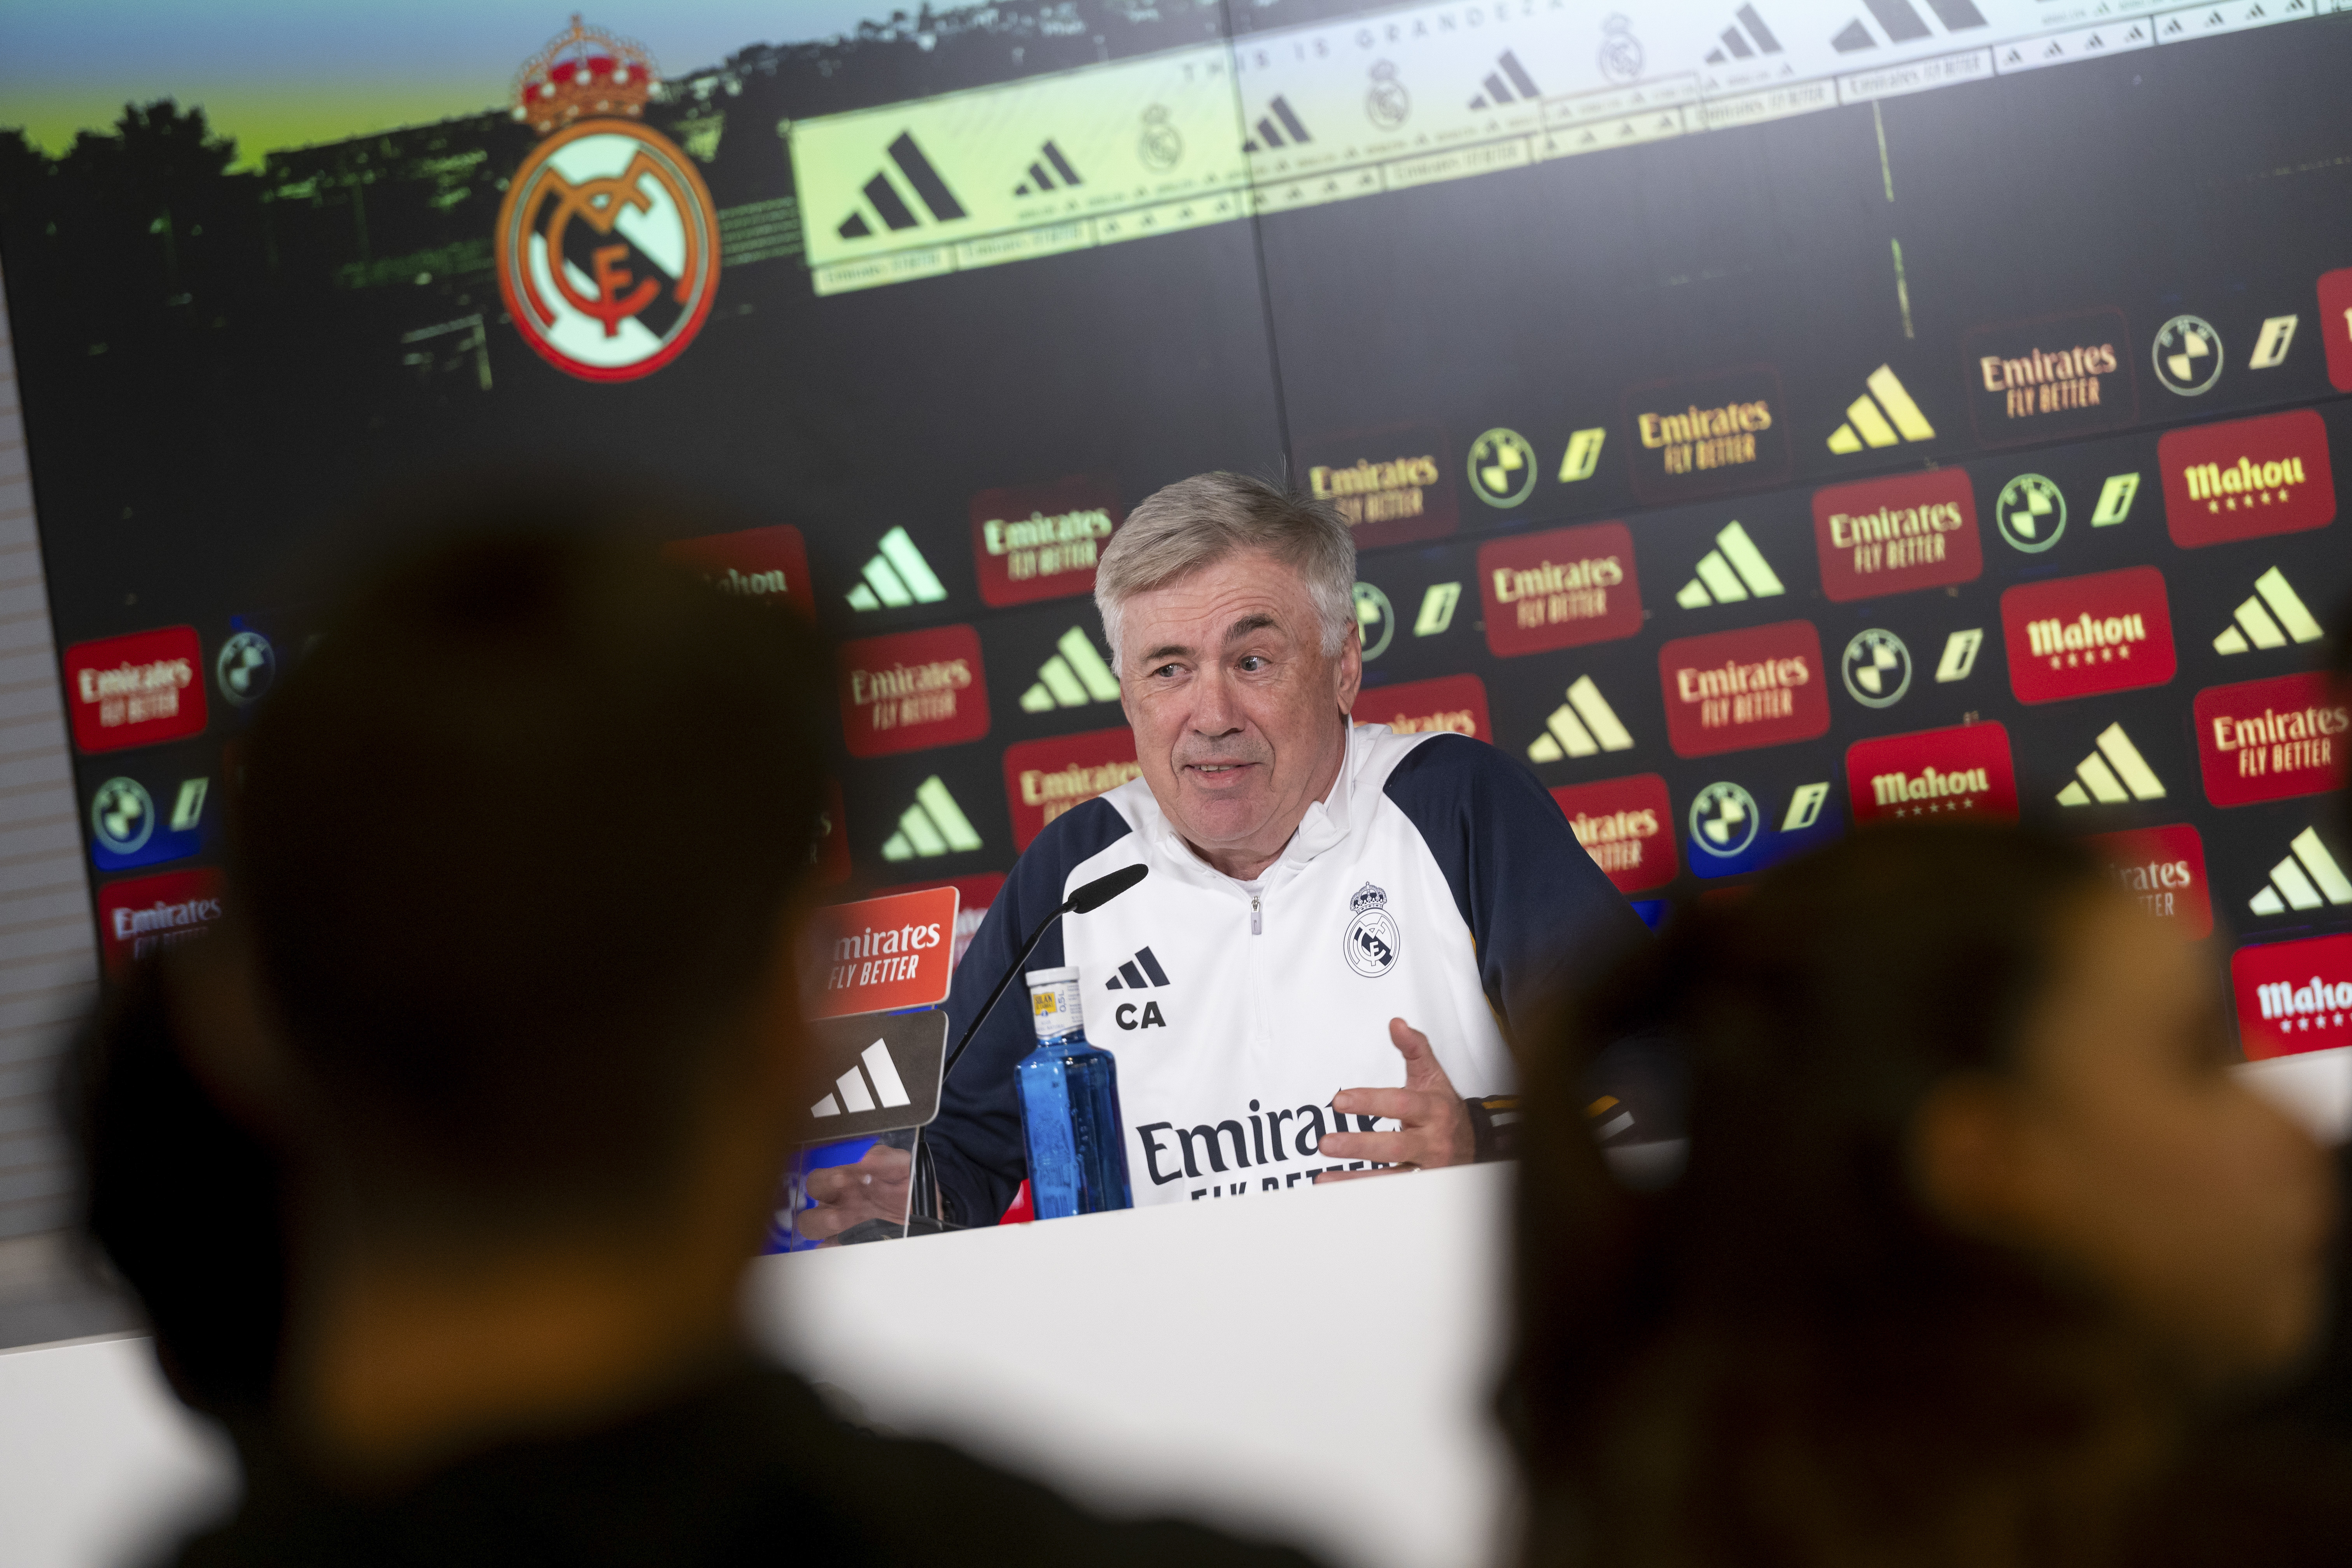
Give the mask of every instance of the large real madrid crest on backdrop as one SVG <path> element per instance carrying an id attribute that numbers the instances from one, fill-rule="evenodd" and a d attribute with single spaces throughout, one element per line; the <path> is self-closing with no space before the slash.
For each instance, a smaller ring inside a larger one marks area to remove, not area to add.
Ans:
<path id="1" fill-rule="evenodd" d="M 589 381 L 620 381 L 646 375 L 677 357 L 693 339 L 709 312 L 720 268 L 715 208 L 702 179 L 678 146 L 638 120 L 659 79 L 645 48 L 583 24 L 575 14 L 571 28 L 524 66 L 517 79 L 513 113 L 546 138 L 513 174 L 499 213 L 497 247 L 499 287 L 514 325 L 532 348 L 557 368 Z"/>

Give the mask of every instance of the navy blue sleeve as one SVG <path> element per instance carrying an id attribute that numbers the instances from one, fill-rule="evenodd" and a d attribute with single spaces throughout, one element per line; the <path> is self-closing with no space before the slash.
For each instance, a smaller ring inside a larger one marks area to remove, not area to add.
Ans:
<path id="1" fill-rule="evenodd" d="M 953 1223 L 967 1226 L 993 1226 L 1011 1204 L 1026 1172 L 1013 1068 L 1034 1046 L 1025 990 L 1016 977 L 943 1084 L 940 1113 L 922 1132 Z M 1069 872 L 1132 830 L 1114 806 L 1097 798 L 1055 818 L 1019 858 L 958 966 L 947 1005 L 950 1050 L 1033 929 L 1064 901 Z M 1059 923 L 1045 935 L 1024 969 L 1051 969 L 1065 963 Z"/>
<path id="2" fill-rule="evenodd" d="M 1648 935 L 1647 927 L 1579 843 L 1557 803 L 1528 767 L 1486 742 L 1440 733 L 1416 746 L 1390 774 L 1385 793 L 1415 826 L 1442 869 L 1475 940 L 1484 989 L 1513 1039 L 1561 997 Z"/>

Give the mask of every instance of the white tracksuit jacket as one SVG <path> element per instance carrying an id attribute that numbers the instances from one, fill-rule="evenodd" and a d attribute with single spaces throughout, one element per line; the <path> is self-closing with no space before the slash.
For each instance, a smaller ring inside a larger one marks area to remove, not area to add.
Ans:
<path id="1" fill-rule="evenodd" d="M 1077 886 L 1131 864 L 1150 868 L 1146 880 L 1091 914 L 1066 916 L 1024 968 L 1077 967 L 1088 1039 L 1116 1055 L 1130 1184 L 1137 1205 L 1282 1192 L 1341 1163 L 1315 1152 L 1321 1133 L 1339 1130 L 1329 1101 L 1340 1089 L 1402 1085 L 1404 1062 L 1389 1039 L 1388 1020 L 1398 1016 L 1427 1035 L 1456 1092 L 1470 1098 L 1513 1092 L 1517 1079 L 1507 1029 L 1552 994 L 1643 934 L 1641 921 L 1577 842 L 1559 808 L 1526 767 L 1484 742 L 1452 734 L 1395 735 L 1383 726 L 1357 726 L 1329 798 L 1313 805 L 1256 894 L 1201 861 L 1180 839 L 1140 778 L 1054 819 L 1016 864 L 959 967 L 948 1009 L 956 1039 L 1030 929 Z M 1025 1170 L 1012 1068 L 1035 1046 L 1018 979 L 954 1069 L 938 1119 L 925 1132 L 955 1222 L 991 1225 L 1013 1198 Z"/>

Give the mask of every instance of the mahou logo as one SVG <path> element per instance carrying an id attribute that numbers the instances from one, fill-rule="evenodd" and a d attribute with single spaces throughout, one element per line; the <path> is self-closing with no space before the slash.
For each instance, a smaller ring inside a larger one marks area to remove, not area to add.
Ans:
<path id="1" fill-rule="evenodd" d="M 1411 424 L 1371 431 L 1307 438 L 1300 441 L 1298 464 L 1313 497 L 1334 505 L 1360 549 L 1444 537 L 1458 528 L 1458 508 L 1452 482 L 1451 449 L 1436 426 Z"/>
<path id="2" fill-rule="evenodd" d="M 1982 571 L 1982 553 L 1972 489 L 1965 469 L 1952 468 L 1826 488 L 1814 493 L 1812 507 L 1823 592 L 1831 600 L 1841 603 L 1975 580 Z"/>
<path id="3" fill-rule="evenodd" d="M 693 340 L 711 310 L 720 268 L 716 207 L 693 162 L 668 139 L 638 121 L 657 78 L 644 48 L 574 19 L 571 28 L 523 66 L 512 114 L 545 137 L 509 181 L 495 231 L 498 279 L 506 310 L 529 346 L 556 368 L 590 382 L 626 381 L 648 374 L 676 358 Z"/>
<path id="4" fill-rule="evenodd" d="M 1053 819 L 1141 775 L 1132 731 L 1124 725 L 1113 728 L 1019 743 L 1006 749 L 1003 760 L 1005 792 L 1011 807 L 1015 852 L 1024 851 Z"/>
<path id="5" fill-rule="evenodd" d="M 1818 634 L 1810 621 L 1789 622 L 1674 640 L 1660 648 L 1659 668 L 1671 745 L 1678 755 L 1692 758 L 1811 739 L 1825 733 L 1830 724 L 1830 703 Z"/>
<path id="6" fill-rule="evenodd" d="M 2158 452 L 2165 495 L 2168 531 L 2177 546 L 2196 548 L 2319 528 L 2334 521 L 2336 507 L 2326 426 L 2318 412 L 2301 409 L 2265 416 L 2169 432 L 2159 439 Z"/>
<path id="7" fill-rule="evenodd" d="M 2033 704 L 2168 683 L 2177 669 L 2165 581 L 2157 568 L 2140 567 L 2012 587 L 2002 594 L 2001 610 L 2012 689 L 2020 701 Z"/>
<path id="8" fill-rule="evenodd" d="M 795 526 L 775 526 L 674 542 L 663 546 L 662 555 L 698 571 L 718 590 L 758 602 L 788 604 L 813 620 L 814 605 L 803 537 Z"/>
<path id="9" fill-rule="evenodd" d="M 98 891 L 98 911 L 105 961 L 110 973 L 120 979 L 135 963 L 202 934 L 224 914 L 224 877 L 216 868 L 200 867 L 109 883 Z"/>
<path id="10" fill-rule="evenodd" d="M 1859 742 L 1847 753 L 1848 784 L 1856 821 L 1915 818 L 2014 822 L 2019 813 L 2011 749 L 2004 725 L 1986 722 Z"/>
<path id="11" fill-rule="evenodd" d="M 1551 791 L 1581 846 L 1621 892 L 1630 894 L 1664 885 L 1676 877 L 1679 866 L 1670 795 L 1663 777 L 1651 773 L 1557 788 Z"/>
<path id="12" fill-rule="evenodd" d="M 2179 824 L 2094 836 L 2083 841 L 2105 863 L 2111 877 L 2139 901 L 2142 909 L 2166 921 L 2183 941 L 2199 941 L 2210 934 L 2213 923 L 2208 876 L 2200 837 L 2193 825 Z"/>
<path id="13" fill-rule="evenodd" d="M 1631 537 L 1623 523 L 1612 521 L 1493 542 L 1479 548 L 1477 562 L 1487 644 L 1496 657 L 1515 657 L 1631 637 L 1640 631 L 1643 616 Z"/>
<path id="14" fill-rule="evenodd" d="M 999 608 L 1092 592 L 1099 553 L 1126 515 L 1115 480 L 1107 475 L 1080 475 L 1037 486 L 989 489 L 973 496 L 969 508 L 977 576 L 984 603 Z"/>
<path id="15" fill-rule="evenodd" d="M 1355 723 L 1387 725 L 1396 733 L 1453 732 L 1491 742 L 1493 734 L 1484 682 L 1475 675 L 1461 675 L 1361 689 L 1351 712 Z"/>
<path id="16" fill-rule="evenodd" d="M 192 626 L 178 626 L 76 644 L 64 653 L 67 700 L 76 745 L 84 752 L 100 752 L 196 735 L 205 729 L 207 711 L 200 637 Z"/>
<path id="17" fill-rule="evenodd" d="M 2216 806 L 2235 806 L 2332 791 L 2344 781 L 2344 747 L 2352 726 L 2352 706 L 2325 674 L 2314 672 L 2205 689 L 2195 697 L 2193 706 L 2203 784 L 2208 797 Z"/>
<path id="18" fill-rule="evenodd" d="M 2331 936 L 2242 948 L 2231 956 L 2231 979 L 2243 1052 L 2253 1060 L 2352 1045 L 2352 935 Z"/>
<path id="19" fill-rule="evenodd" d="M 979 634 L 968 624 L 852 641 L 843 644 L 836 655 L 845 743 L 853 757 L 870 758 L 981 739 L 991 727 Z"/>

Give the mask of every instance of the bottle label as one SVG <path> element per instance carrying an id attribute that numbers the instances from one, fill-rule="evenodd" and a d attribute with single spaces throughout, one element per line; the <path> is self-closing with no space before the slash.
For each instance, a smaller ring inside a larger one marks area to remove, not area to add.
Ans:
<path id="1" fill-rule="evenodd" d="M 1031 986 L 1034 1029 L 1039 1041 L 1048 1041 L 1082 1032 L 1079 984 L 1074 971 L 1067 978 L 1060 978 Z"/>

